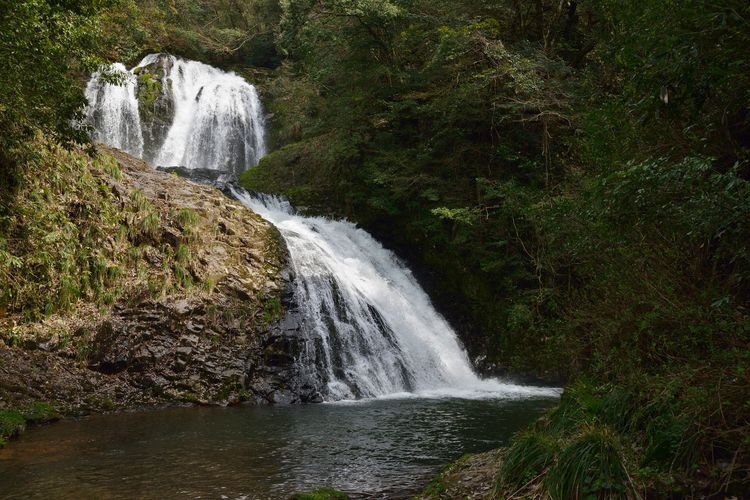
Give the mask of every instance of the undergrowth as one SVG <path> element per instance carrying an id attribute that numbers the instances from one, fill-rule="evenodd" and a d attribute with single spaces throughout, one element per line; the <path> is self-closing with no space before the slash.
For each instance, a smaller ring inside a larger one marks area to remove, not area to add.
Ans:
<path id="1" fill-rule="evenodd" d="M 567 389 L 558 407 L 551 410 L 529 430 L 518 435 L 513 439 L 499 474 L 497 493 L 500 498 L 514 493 L 523 495 L 540 489 L 554 499 L 583 498 L 646 498 L 667 493 L 678 496 L 723 495 L 741 495 L 747 488 L 746 464 L 750 458 L 750 424 L 743 416 L 747 411 L 746 389 L 749 381 L 746 375 L 729 380 L 713 379 L 710 373 L 698 373 L 686 367 L 684 373 L 659 376 L 640 375 L 628 385 L 600 384 L 581 379 Z M 714 414 L 705 411 L 705 407 L 721 409 Z"/>
<path id="2" fill-rule="evenodd" d="M 66 150 L 38 138 L 10 152 L 18 172 L 14 187 L 3 186 L 0 209 L 0 286 L 0 308 L 12 312 L 20 312 L 25 320 L 36 320 L 56 312 L 71 310 L 81 297 L 98 303 L 118 283 L 123 274 L 123 262 L 113 250 L 117 247 L 121 213 L 110 190 L 99 176 L 120 176 L 115 160 L 105 157 L 91 158 L 82 152 Z"/>
<path id="3" fill-rule="evenodd" d="M 13 165 L 13 181 L 0 185 L 0 320 L 7 316 L 20 324 L 34 322 L 54 314 L 68 314 L 82 301 L 93 302 L 103 309 L 144 289 L 154 296 L 190 287 L 194 284 L 192 246 L 200 239 L 198 229 L 201 219 L 198 213 L 190 209 L 163 211 L 137 188 L 124 195 L 111 187 L 124 176 L 116 160 L 104 153 L 93 155 L 78 149 L 67 150 L 38 136 L 34 140 L 4 154 L 4 160 Z M 8 329 L 4 334 L 6 342 L 13 342 L 13 329 Z"/>

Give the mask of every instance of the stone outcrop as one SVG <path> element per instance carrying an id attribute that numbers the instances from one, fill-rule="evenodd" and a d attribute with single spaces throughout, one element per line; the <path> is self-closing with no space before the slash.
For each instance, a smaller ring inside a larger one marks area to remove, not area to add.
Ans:
<path id="1" fill-rule="evenodd" d="M 175 112 L 175 105 L 172 87 L 173 83 L 169 76 L 174 63 L 174 59 L 165 54 L 159 54 L 153 62 L 144 66 L 135 68 L 133 71 L 136 76 L 136 92 L 144 144 L 144 158 L 152 163 L 158 153 L 158 145 L 162 144 L 168 133 L 173 121 Z"/>
<path id="2" fill-rule="evenodd" d="M 11 330 L 13 342 L 0 343 L 0 409 L 22 406 L 41 401 L 50 403 L 64 413 L 109 410 L 147 405 L 176 403 L 231 404 L 245 401 L 255 403 L 286 403 L 319 401 L 321 396 L 298 379 L 294 358 L 300 348 L 302 319 L 296 311 L 285 246 L 276 228 L 214 187 L 195 184 L 171 174 L 155 171 L 141 161 L 119 151 L 101 148 L 116 159 L 121 175 L 105 179 L 105 184 L 122 204 L 123 222 L 130 233 L 128 247 L 118 249 L 134 255 L 122 284 L 123 290 L 112 306 L 104 308 L 82 301 L 72 313 L 59 314 L 36 323 L 22 323 L 19 318 L 4 318 L 0 327 Z M 132 200 L 158 214 L 160 223 L 145 233 L 130 230 L 142 226 L 141 216 L 128 212 Z M 174 282 L 184 278 L 186 285 Z"/>
<path id="3" fill-rule="evenodd" d="M 502 449 L 496 449 L 488 452 L 471 455 L 466 455 L 445 467 L 443 471 L 431 481 L 429 485 L 418 495 L 413 498 L 417 500 L 440 499 L 449 499 L 486 500 L 497 498 L 496 486 L 499 472 L 506 450 Z"/>

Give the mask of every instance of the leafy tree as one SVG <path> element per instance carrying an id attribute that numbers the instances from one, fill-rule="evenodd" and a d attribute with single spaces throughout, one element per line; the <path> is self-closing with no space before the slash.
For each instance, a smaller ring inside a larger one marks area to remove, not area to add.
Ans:
<path id="1" fill-rule="evenodd" d="M 588 57 L 587 74 L 591 99 L 584 128 L 588 136 L 583 151 L 593 156 L 587 162 L 605 166 L 621 158 L 658 156 L 685 157 L 695 151 L 720 159 L 725 169 L 737 162 L 747 160 L 750 141 L 750 61 L 747 48 L 750 43 L 750 5 L 742 0 L 714 2 L 703 0 L 648 2 L 629 0 L 596 2 L 590 7 L 599 21 L 592 29 L 596 42 Z"/>
<path id="2" fill-rule="evenodd" d="M 145 53 L 165 51 L 219 65 L 238 64 L 273 67 L 280 63 L 274 40 L 275 31 L 281 12 L 278 2 L 270 0 L 118 0 L 117 7 L 104 14 L 108 52 L 111 59 L 124 61 L 134 65 Z"/>
<path id="3" fill-rule="evenodd" d="M 1 0 L 0 5 L 0 64 L 3 68 L 0 78 L 0 127 L 3 131 L 0 141 L 0 149 L 6 151 L 19 141 L 30 138 L 35 130 L 40 130 L 62 142 L 86 140 L 84 132 L 75 126 L 75 120 L 79 118 L 84 102 L 78 75 L 97 67 L 100 61 L 97 54 L 99 36 L 98 13 L 110 3 L 105 0 Z"/>

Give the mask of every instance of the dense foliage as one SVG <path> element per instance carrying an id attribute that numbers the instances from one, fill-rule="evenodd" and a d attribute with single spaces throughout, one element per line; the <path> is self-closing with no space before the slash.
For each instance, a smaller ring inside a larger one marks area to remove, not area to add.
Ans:
<path id="1" fill-rule="evenodd" d="M 276 150 L 242 178 L 247 187 L 285 193 L 308 210 L 347 216 L 366 226 L 412 261 L 437 300 L 465 334 L 473 353 L 487 353 L 499 366 L 597 380 L 578 389 L 596 409 L 561 423 L 558 435 L 543 427 L 537 436 L 549 456 L 527 465 L 553 497 L 636 494 L 640 491 L 699 492 L 721 484 L 723 491 L 742 491 L 748 455 L 748 341 L 750 185 L 750 59 L 748 55 L 750 8 L 744 1 L 616 2 L 356 1 L 286 1 L 277 40 L 290 59 L 268 92 Z M 621 411 L 620 420 L 598 415 L 604 411 Z M 524 484 L 511 483 L 503 484 L 511 493 Z M 558 411 L 574 406 L 572 394 Z"/>
<path id="2" fill-rule="evenodd" d="M 3 69 L 0 81 L 0 165 L 0 176 L 9 166 L 9 150 L 21 140 L 32 137 L 37 129 L 63 141 L 84 140 L 86 136 L 75 127 L 72 120 L 78 116 L 85 101 L 76 77 L 78 72 L 95 68 L 100 60 L 97 56 L 99 29 L 98 12 L 111 2 L 107 0 L 68 0 L 64 1 L 44 0 L 1 0 L 0 8 L 0 65 Z"/>
<path id="3" fill-rule="evenodd" d="M 671 5 L 546 3 L 462 2 L 329 2 L 290 2 L 285 8 L 279 37 L 283 48 L 295 56 L 288 81 L 282 78 L 270 91 L 277 151 L 245 177 L 248 186 L 266 190 L 283 190 L 300 205 L 350 216 L 372 229 L 419 264 L 425 264 L 439 300 L 469 313 L 469 321 L 498 352 L 510 354 L 523 344 L 507 333 L 559 316 L 574 285 L 588 283 L 583 274 L 600 276 L 600 270 L 583 266 L 574 250 L 591 256 L 598 239 L 610 238 L 577 225 L 594 225 L 593 214 L 600 216 L 598 230 L 622 230 L 627 214 L 651 223 L 656 216 L 699 219 L 713 209 L 713 216 L 702 222 L 702 237 L 724 236 L 720 244 L 738 255 L 724 255 L 741 277 L 745 271 L 741 194 L 747 173 L 747 61 L 741 52 L 747 40 L 743 4 L 710 7 L 699 1 L 685 4 L 678 23 L 669 22 Z M 632 197 L 638 189 L 661 189 L 650 202 L 654 209 L 671 201 L 690 205 L 657 215 L 643 206 L 639 212 L 607 214 L 601 204 L 609 194 L 626 197 L 619 184 L 627 182 Z M 703 241 L 685 227 L 666 242 L 685 256 Z M 737 306 L 747 297 L 743 280 L 733 278 L 732 301 Z M 729 242 L 720 220 L 726 208 L 736 215 L 729 219 L 735 239 Z M 736 203 L 729 208 L 711 197 L 722 196 L 722 181 Z M 712 191 L 706 198 L 693 199 L 690 190 L 705 188 Z M 631 249 L 636 253 L 661 241 L 647 241 Z M 584 240 L 564 248 L 571 233 Z M 679 180 L 678 193 L 670 193 L 667 183 Z"/>
<path id="4" fill-rule="evenodd" d="M 122 0 L 4 1 L 0 24 L 0 121 L 3 145 L 31 139 L 37 129 L 64 141 L 78 136 L 70 125 L 83 100 L 74 75 L 95 63 L 97 54 L 132 63 L 148 52 L 169 51 L 260 76 L 274 152 L 241 179 L 248 188 L 285 194 L 308 211 L 349 217 L 372 231 L 411 262 L 437 302 L 462 333 L 473 354 L 485 354 L 494 368 L 568 377 L 572 382 L 559 408 L 512 444 L 498 484 L 498 494 L 546 492 L 553 497 L 728 494 L 747 491 L 750 460 L 750 320 L 750 182 L 750 5 L 745 0 L 644 2 L 637 0 L 282 0 Z M 6 205 L 2 227 L 20 231 L 25 222 Z M 29 290 L 29 296 L 62 308 L 62 301 Z M 56 167 L 47 161 L 34 164 L 51 171 Z M 44 192 L 22 205 L 46 200 Z M 58 274 L 47 274 L 42 281 L 52 283 Z M 0 253 L 10 245 L 0 236 Z"/>
<path id="5" fill-rule="evenodd" d="M 115 0 L 118 6 L 103 15 L 103 23 L 106 33 L 106 41 L 103 45 L 104 53 L 112 60 L 133 64 L 137 63 L 139 58 L 148 53 L 164 51 L 224 66 L 240 62 L 244 65 L 271 67 L 277 66 L 280 62 L 274 39 L 274 32 L 280 13 L 279 3 L 271 0 Z"/>

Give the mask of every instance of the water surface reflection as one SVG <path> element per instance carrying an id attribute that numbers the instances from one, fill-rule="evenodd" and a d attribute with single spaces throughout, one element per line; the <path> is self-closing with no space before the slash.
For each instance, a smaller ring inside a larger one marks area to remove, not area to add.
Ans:
<path id="1" fill-rule="evenodd" d="M 541 414 L 555 399 L 498 400 L 408 399 L 298 406 L 214 408 L 184 408 L 91 417 L 34 429 L 0 452 L 0 498 L 169 498 L 173 497 L 282 498 L 295 491 L 329 485 L 355 494 L 401 496 L 419 489 L 445 463 L 465 453 L 482 451 L 505 443 L 511 434 Z"/>

